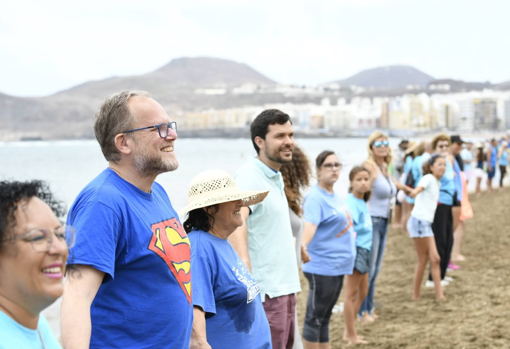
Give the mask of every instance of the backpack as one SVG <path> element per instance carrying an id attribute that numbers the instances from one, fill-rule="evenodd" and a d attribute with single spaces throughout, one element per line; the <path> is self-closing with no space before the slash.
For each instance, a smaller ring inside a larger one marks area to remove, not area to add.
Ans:
<path id="1" fill-rule="evenodd" d="M 415 188 L 416 183 L 415 182 L 414 175 L 413 177 L 412 171 L 409 171 L 406 178 L 405 183 L 406 186 L 413 188 Z"/>

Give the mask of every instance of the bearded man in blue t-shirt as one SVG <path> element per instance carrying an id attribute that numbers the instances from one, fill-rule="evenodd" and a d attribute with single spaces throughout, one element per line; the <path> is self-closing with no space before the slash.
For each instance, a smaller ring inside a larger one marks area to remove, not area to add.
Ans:
<path id="1" fill-rule="evenodd" d="M 70 209 L 67 223 L 77 228 L 76 246 L 71 250 L 61 312 L 62 336 L 65 348 L 188 348 L 192 322 L 192 296 L 189 240 L 165 191 L 155 180 L 159 174 L 177 169 L 178 161 L 174 153 L 174 143 L 177 138 L 177 125 L 171 121 L 161 105 L 143 91 L 122 91 L 107 98 L 96 114 L 94 132 L 109 166 L 82 190 Z"/>

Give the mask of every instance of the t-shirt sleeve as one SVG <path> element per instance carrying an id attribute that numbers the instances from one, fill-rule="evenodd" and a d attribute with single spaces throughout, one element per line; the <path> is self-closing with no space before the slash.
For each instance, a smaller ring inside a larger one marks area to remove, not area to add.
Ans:
<path id="1" fill-rule="evenodd" d="M 214 278 L 211 266 L 207 258 L 194 254 L 191 256 L 192 274 L 193 305 L 202 308 L 206 314 L 206 318 L 216 314 L 214 291 L 214 285 L 213 287 Z"/>
<path id="2" fill-rule="evenodd" d="M 76 235 L 75 246 L 71 249 L 67 264 L 77 264 L 90 266 L 106 274 L 105 283 L 114 279 L 116 254 L 120 249 L 118 245 L 121 226 L 118 216 L 111 208 L 99 202 L 89 202 L 77 211 L 71 213 L 68 219 L 68 224 L 72 226 L 76 229 Z"/>
<path id="3" fill-rule="evenodd" d="M 360 224 L 363 213 L 363 212 L 360 211 L 358 206 L 357 203 L 352 200 L 349 199 L 345 201 L 345 203 L 347 208 L 352 220 L 353 220 L 354 225 Z"/>
<path id="4" fill-rule="evenodd" d="M 303 218 L 305 222 L 309 222 L 317 226 L 319 225 L 322 220 L 322 208 L 320 202 L 320 201 L 313 197 L 309 197 L 305 199 L 305 200 L 303 208 L 304 212 L 304 216 Z"/>
<path id="5" fill-rule="evenodd" d="M 419 187 L 423 187 L 425 190 L 430 185 L 432 177 L 428 175 L 424 175 L 426 176 L 422 177 L 417 186 Z"/>

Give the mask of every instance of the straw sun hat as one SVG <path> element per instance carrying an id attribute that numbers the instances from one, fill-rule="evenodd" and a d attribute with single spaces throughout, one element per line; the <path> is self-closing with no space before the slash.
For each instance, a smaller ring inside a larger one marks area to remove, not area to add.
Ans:
<path id="1" fill-rule="evenodd" d="M 231 201 L 243 200 L 244 207 L 256 204 L 265 199 L 269 191 L 240 191 L 237 186 L 232 176 L 227 172 L 223 170 L 209 170 L 201 173 L 192 179 L 188 191 L 188 205 L 178 212 L 181 217 L 191 211 L 196 209 Z"/>

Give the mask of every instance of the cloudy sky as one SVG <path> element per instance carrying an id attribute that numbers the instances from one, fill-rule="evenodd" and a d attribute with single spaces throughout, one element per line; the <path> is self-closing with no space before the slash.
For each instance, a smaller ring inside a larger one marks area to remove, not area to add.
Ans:
<path id="1" fill-rule="evenodd" d="M 3 2 L 0 12 L 0 92 L 18 96 L 40 96 L 54 93 L 89 80 L 101 79 L 116 75 L 136 75 L 152 71 L 176 58 L 186 56 L 207 56 L 224 58 L 246 63 L 267 76 L 281 83 L 315 84 L 347 77 L 367 68 L 396 64 L 409 64 L 437 78 L 447 77 L 464 80 L 501 82 L 510 80 L 510 0 L 276 0 L 256 0 L 141 1 L 115 0 L 62 1 L 18 0 Z"/>

